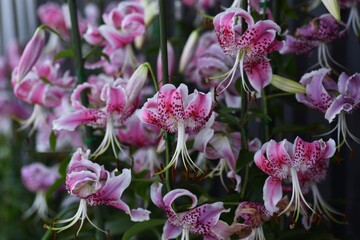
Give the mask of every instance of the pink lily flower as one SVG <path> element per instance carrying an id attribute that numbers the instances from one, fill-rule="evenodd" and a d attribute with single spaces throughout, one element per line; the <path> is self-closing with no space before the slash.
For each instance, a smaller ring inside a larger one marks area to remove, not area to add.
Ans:
<path id="1" fill-rule="evenodd" d="M 57 30 L 66 39 L 70 37 L 70 31 L 68 30 L 64 14 L 61 5 L 55 3 L 49 2 L 46 3 L 41 5 L 40 5 L 37 11 L 37 15 L 39 18 L 42 24 L 48 25 L 50 27 Z"/>
<path id="2" fill-rule="evenodd" d="M 276 40 L 276 33 L 280 31 L 280 27 L 274 22 L 270 20 L 259 21 L 255 23 L 250 14 L 241 8 L 229 8 L 224 12 L 217 14 L 213 21 L 216 34 L 217 34 L 220 45 L 225 53 L 229 55 L 236 56 L 236 59 L 232 69 L 224 75 L 227 77 L 222 81 L 218 87 L 218 89 L 223 88 L 218 93 L 222 93 L 230 85 L 234 78 L 237 66 L 240 66 L 240 72 L 242 79 L 242 85 L 247 92 L 251 92 L 249 88 L 245 83 L 243 71 L 245 71 L 252 87 L 258 92 L 270 83 L 272 75 L 272 69 L 267 54 L 271 52 L 280 50 L 284 42 Z M 243 28 L 242 23 L 243 18 L 247 24 L 247 30 L 241 34 Z M 222 88 L 222 85 L 230 76 L 230 79 L 226 86 Z"/>
<path id="3" fill-rule="evenodd" d="M 138 36 L 142 35 L 145 31 L 144 14 L 144 10 L 141 4 L 137 2 L 129 1 L 120 2 L 117 8 L 112 9 L 109 13 L 104 13 L 103 18 L 105 24 L 100 26 L 99 29 L 100 32 L 107 41 L 113 48 L 117 48 L 122 47 L 130 43 Z"/>
<path id="4" fill-rule="evenodd" d="M 88 149 L 85 153 L 80 147 L 73 155 L 68 167 L 66 178 L 66 187 L 70 194 L 81 199 L 78 210 L 74 216 L 67 219 L 56 221 L 55 225 L 68 223 L 67 225 L 60 227 L 47 226 L 47 228 L 60 232 L 69 228 L 76 224 L 78 220 L 82 220 L 80 226 L 76 234 L 77 236 L 81 229 L 85 218 L 89 221 L 91 225 L 102 232 L 107 233 L 103 230 L 98 228 L 89 218 L 87 214 L 87 206 L 94 206 L 105 205 L 114 207 L 120 209 L 130 216 L 132 221 L 138 222 L 148 220 L 150 212 L 141 208 L 131 210 L 127 204 L 120 199 L 124 191 L 129 185 L 131 181 L 131 173 L 129 169 L 123 169 L 121 174 L 115 174 L 117 170 L 110 172 L 106 171 L 103 166 L 101 166 L 89 160 L 90 152 Z"/>
<path id="5" fill-rule="evenodd" d="M 196 207 L 198 201 L 196 196 L 192 193 L 185 189 L 176 189 L 169 192 L 163 197 L 162 194 L 162 183 L 155 183 L 151 185 L 151 199 L 156 206 L 164 210 L 168 219 L 163 228 L 162 240 L 165 240 L 177 238 L 180 234 L 182 235 L 181 239 L 186 240 L 190 240 L 190 233 L 203 236 L 205 240 L 216 240 L 225 239 L 218 234 L 223 230 L 222 225 L 219 220 L 221 213 L 230 211 L 230 209 L 224 209 L 222 202 L 217 202 L 210 204 L 206 204 Z M 178 198 L 184 196 L 189 197 L 192 201 L 189 211 L 178 213 L 175 212 L 172 206 L 173 202 Z"/>
<path id="6" fill-rule="evenodd" d="M 317 185 L 321 182 L 325 180 L 327 172 L 329 165 L 329 159 L 322 159 L 322 161 L 319 161 L 310 168 L 306 172 L 299 174 L 299 179 L 305 190 L 310 189 L 313 197 L 313 210 L 316 212 L 312 212 L 310 216 L 305 213 L 303 219 L 302 223 L 308 231 L 311 227 L 312 222 L 316 219 L 317 215 L 322 215 L 326 220 L 331 220 L 337 223 L 346 223 L 343 221 L 338 220 L 338 217 L 345 218 L 345 215 L 339 212 L 332 207 L 325 201 L 321 195 Z"/>
<path id="7" fill-rule="evenodd" d="M 346 138 L 348 134 L 355 142 L 360 143 L 360 139 L 355 136 L 348 130 L 346 122 L 346 115 L 357 109 L 360 102 L 360 97 L 356 90 L 360 82 L 360 74 L 357 73 L 350 76 L 343 72 L 339 77 L 337 85 L 334 80 L 330 76 L 330 69 L 323 68 L 306 74 L 301 78 L 300 83 L 306 86 L 306 94 L 296 94 L 296 99 L 307 106 L 325 113 L 325 118 L 331 123 L 338 115 L 338 122 L 335 128 L 323 135 L 329 134 L 337 130 L 337 142 L 339 147 L 344 143 L 350 148 Z M 342 136 L 343 140 L 344 141 L 340 142 L 340 137 Z"/>
<path id="8" fill-rule="evenodd" d="M 325 14 L 321 16 L 312 20 L 309 24 L 297 29 L 294 36 L 287 35 L 284 47 L 279 52 L 283 54 L 293 53 L 298 54 L 302 54 L 306 53 L 310 51 L 316 47 L 318 47 L 318 62 L 322 68 L 331 68 L 329 61 L 332 62 L 341 67 L 343 67 L 333 59 L 330 54 L 326 44 L 344 36 L 345 36 L 347 30 L 345 24 L 341 22 L 339 23 L 334 17 L 329 14 Z"/>
<path id="9" fill-rule="evenodd" d="M 252 202 L 248 202 L 246 201 L 239 204 L 235 212 L 233 227 L 238 225 L 239 232 L 236 233 L 244 240 L 250 240 L 254 239 L 261 240 L 265 240 L 265 238 L 262 226 L 265 222 L 269 221 L 271 217 L 272 217 L 263 204 Z M 238 219 L 240 216 L 244 221 L 239 224 Z"/>
<path id="10" fill-rule="evenodd" d="M 192 50 L 190 57 L 191 57 L 191 61 L 185 66 L 182 68 L 185 68 L 185 76 L 187 77 L 200 88 L 204 90 L 208 90 L 212 89 L 218 85 L 218 76 L 226 73 L 232 68 L 235 58 L 231 56 L 225 54 L 221 48 L 217 39 L 215 32 L 211 31 L 212 32 L 207 32 L 201 35 L 195 50 Z M 227 89 L 235 92 L 234 83 Z M 236 79 L 239 76 L 235 76 Z"/>
<path id="11" fill-rule="evenodd" d="M 154 125 L 145 123 L 140 120 L 138 115 L 140 112 L 140 110 L 136 110 L 133 115 L 131 115 L 124 123 L 124 127 L 117 129 L 117 135 L 120 141 L 125 144 L 138 147 L 148 147 L 153 146 L 159 142 L 160 138 L 160 128 Z"/>
<path id="12" fill-rule="evenodd" d="M 257 151 L 254 157 L 255 164 L 264 172 L 269 175 L 265 183 L 263 190 L 265 206 L 271 215 L 280 209 L 276 206 L 282 197 L 282 187 L 281 182 L 284 180 L 290 180 L 292 184 L 292 195 L 289 203 L 279 215 L 281 215 L 290 210 L 294 203 L 294 220 L 297 221 L 301 210 L 305 213 L 304 205 L 313 212 L 314 211 L 307 202 L 304 197 L 300 185 L 298 175 L 307 171 L 319 162 L 332 157 L 335 152 L 335 143 L 333 139 L 331 139 L 326 142 L 322 140 L 311 142 L 306 142 L 297 136 L 293 144 L 285 140 L 278 143 L 273 140 L 271 140 L 263 145 L 259 151 Z"/>
<path id="13" fill-rule="evenodd" d="M 61 105 L 63 97 L 65 96 L 72 86 L 75 80 L 73 76 L 70 76 L 68 71 L 61 75 L 59 64 L 54 64 L 49 60 L 45 60 L 44 62 L 37 64 L 19 83 L 17 80 L 17 68 L 13 72 L 12 81 L 13 89 L 15 96 L 26 103 L 33 104 L 34 106 L 33 112 L 29 118 L 23 121 L 21 129 L 24 129 L 33 125 L 29 134 L 31 134 L 40 126 L 44 123 L 46 116 L 44 109 L 49 108 L 53 108 Z"/>
<path id="14" fill-rule="evenodd" d="M 212 113 L 213 106 L 212 95 L 211 93 L 204 94 L 195 90 L 193 94 L 188 95 L 188 87 L 182 83 L 178 88 L 171 84 L 165 84 L 160 89 L 153 97 L 149 99 L 141 109 L 139 113 L 139 117 L 141 121 L 155 125 L 171 133 L 177 133 L 177 145 L 173 156 L 169 164 L 163 169 L 165 170 L 174 165 L 176 166 L 180 154 L 186 171 L 188 163 L 192 169 L 197 168 L 190 156 L 187 149 L 186 142 L 187 137 L 185 133 L 192 133 L 197 131 L 204 127 L 206 123 L 209 119 Z"/>
<path id="15" fill-rule="evenodd" d="M 229 133 L 226 125 L 221 123 L 215 122 L 211 128 L 204 128 L 196 135 L 193 148 L 197 149 L 198 151 L 202 152 L 207 159 L 220 159 L 218 165 L 207 175 L 211 177 L 214 176 L 220 176 L 221 181 L 224 187 L 227 189 L 226 185 L 223 179 L 223 171 L 226 170 L 228 177 L 234 179 L 236 182 L 235 191 L 240 192 L 241 177 L 236 173 L 236 165 L 241 147 L 241 135 L 239 132 L 235 132 Z M 249 142 L 249 150 L 254 152 L 258 150 L 261 146 L 261 141 L 257 138 Z"/>
<path id="16" fill-rule="evenodd" d="M 144 85 L 147 75 L 148 69 L 145 63 L 138 68 L 127 82 L 123 79 L 120 78 L 111 83 L 107 83 L 101 87 L 100 99 L 105 106 L 104 107 L 100 106 L 97 108 L 88 108 L 82 105 L 80 101 L 80 93 L 86 89 L 90 89 L 92 92 L 92 96 L 99 94 L 99 86 L 87 82 L 77 86 L 71 97 L 73 106 L 75 108 L 75 112 L 71 112 L 63 115 L 58 119 L 53 121 L 53 130 L 60 130 L 64 129 L 72 132 L 77 127 L 83 124 L 95 127 L 105 128 L 105 135 L 101 144 L 94 153 L 95 157 L 104 153 L 110 145 L 116 158 L 117 154 L 116 148 L 123 152 L 121 145 L 116 136 L 116 128 L 121 126 L 126 119 L 134 112 L 138 103 L 138 95 Z"/>
<path id="17" fill-rule="evenodd" d="M 30 209 L 27 210 L 23 215 L 24 218 L 31 216 L 33 213 L 37 212 L 41 219 L 45 221 L 48 220 L 48 213 L 49 211 L 46 199 L 46 191 L 54 184 L 56 180 L 60 178 L 60 174 L 59 174 L 56 166 L 51 168 L 47 167 L 41 163 L 32 163 L 21 168 L 21 175 L 22 181 L 25 187 L 30 191 L 36 193 L 36 196 L 33 204 Z"/>

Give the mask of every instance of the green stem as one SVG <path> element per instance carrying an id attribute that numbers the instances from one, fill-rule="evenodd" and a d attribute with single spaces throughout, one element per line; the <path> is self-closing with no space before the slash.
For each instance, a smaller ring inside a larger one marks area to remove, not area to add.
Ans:
<path id="1" fill-rule="evenodd" d="M 268 116 L 268 109 L 267 102 L 266 91 L 264 90 L 262 90 L 262 96 L 261 101 L 262 99 L 262 106 L 261 104 L 263 114 L 267 116 Z M 269 125 L 269 120 L 264 118 L 263 122 L 264 128 L 264 136 L 265 142 L 268 141 L 269 141 L 270 134 Z"/>
<path id="2" fill-rule="evenodd" d="M 78 85 L 83 83 L 86 82 L 86 75 L 84 67 L 84 61 L 82 55 L 82 50 L 81 39 L 78 27 L 77 8 L 77 4 L 76 0 L 67 0 L 68 4 L 70 13 L 71 25 L 71 36 L 73 45 L 73 49 L 75 54 L 75 68 L 78 81 Z M 88 147 L 93 151 L 93 138 L 92 129 L 86 126 L 85 129 L 85 141 Z M 101 214 L 99 211 L 95 211 L 95 217 L 99 228 L 103 228 L 103 224 Z M 88 106 L 88 100 L 86 92 L 82 92 L 81 97 L 81 101 L 84 106 Z M 100 239 L 104 239 L 104 234 L 96 229 L 95 239 L 99 240 Z"/>
<path id="3" fill-rule="evenodd" d="M 151 66 L 150 63 L 146 63 L 146 65 L 148 68 L 153 81 L 154 87 L 156 92 L 160 91 L 159 90 L 159 87 L 157 79 L 155 76 L 155 75 Z"/>
<path id="4" fill-rule="evenodd" d="M 86 75 L 84 67 L 84 61 L 82 55 L 82 51 L 81 40 L 79 31 L 78 27 L 77 8 L 76 0 L 68 0 L 69 9 L 70 13 L 71 25 L 71 36 L 73 45 L 73 49 L 75 54 L 75 69 L 78 82 L 78 84 L 82 84 L 82 83 L 86 82 Z M 89 127 L 85 127 L 85 140 L 88 147 L 92 150 L 93 145 L 92 140 L 92 131 Z M 81 101 L 84 106 L 88 106 L 88 101 L 87 97 L 86 92 L 82 92 L 81 95 Z"/>
<path id="5" fill-rule="evenodd" d="M 241 121 L 242 125 L 241 130 L 241 149 L 247 151 L 248 149 L 247 125 L 245 121 L 245 116 L 247 115 L 248 105 L 248 94 L 245 90 L 243 86 L 240 88 L 241 102 Z M 246 163 L 245 170 L 245 176 L 244 176 L 242 188 L 240 194 L 240 198 L 242 199 L 244 198 L 247 186 L 248 178 L 249 167 Z M 247 9 L 247 1 L 243 1 L 242 3 L 242 7 L 243 9 Z M 243 18 L 243 26 L 246 26 L 245 21 Z M 246 80 L 244 75 L 244 81 Z M 245 31 L 245 29 L 242 30 Z"/>
<path id="6" fill-rule="evenodd" d="M 167 48 L 167 44 L 166 23 L 166 0 L 159 0 L 159 14 L 160 36 L 160 46 L 162 65 L 162 80 L 163 84 L 169 83 L 168 82 L 168 67 Z M 169 136 L 170 138 L 170 134 L 166 132 L 164 137 L 165 137 L 166 146 L 165 147 L 165 166 L 169 165 L 170 159 L 170 146 L 171 142 Z M 169 172 L 169 169 L 168 168 L 165 172 L 165 178 L 166 186 L 168 193 L 171 189 L 170 184 Z"/>

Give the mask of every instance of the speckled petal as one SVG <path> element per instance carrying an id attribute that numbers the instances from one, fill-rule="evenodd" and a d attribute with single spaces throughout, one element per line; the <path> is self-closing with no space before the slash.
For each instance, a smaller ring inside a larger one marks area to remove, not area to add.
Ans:
<path id="1" fill-rule="evenodd" d="M 266 180 L 263 189 L 263 197 L 265 208 L 268 210 L 270 215 L 271 215 L 279 210 L 277 206 L 276 208 L 277 203 L 281 200 L 282 196 L 282 189 L 281 180 L 270 176 Z"/>
<path id="2" fill-rule="evenodd" d="M 101 127 L 105 127 L 106 125 L 106 114 L 103 112 L 99 110 L 95 109 L 82 109 L 84 110 L 79 110 L 75 112 L 68 113 L 63 115 L 59 118 L 53 121 L 53 129 L 56 130 L 66 130 L 71 131 L 75 130 L 76 127 L 83 124 L 93 126 Z"/>

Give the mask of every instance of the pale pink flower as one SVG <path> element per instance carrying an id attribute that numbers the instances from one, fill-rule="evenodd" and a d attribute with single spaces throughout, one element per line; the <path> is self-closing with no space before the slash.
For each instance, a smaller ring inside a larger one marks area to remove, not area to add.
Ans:
<path id="1" fill-rule="evenodd" d="M 41 163 L 36 162 L 22 167 L 21 170 L 21 175 L 22 181 L 25 187 L 30 191 L 36 193 L 36 197 L 33 204 L 30 209 L 27 210 L 23 215 L 23 217 L 27 217 L 31 216 L 35 212 L 44 220 L 48 220 L 48 211 L 49 213 L 48 206 L 46 200 L 46 192 L 56 181 L 56 180 L 60 178 L 60 174 L 59 174 L 56 166 L 51 168 L 46 166 Z"/>

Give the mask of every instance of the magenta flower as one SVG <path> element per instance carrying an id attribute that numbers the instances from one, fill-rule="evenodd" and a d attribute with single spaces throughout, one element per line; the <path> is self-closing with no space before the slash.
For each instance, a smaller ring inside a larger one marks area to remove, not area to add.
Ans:
<path id="1" fill-rule="evenodd" d="M 311 142 L 306 142 L 297 136 L 293 144 L 285 140 L 278 143 L 273 140 L 271 140 L 263 145 L 259 151 L 257 151 L 254 157 L 255 164 L 264 172 L 270 176 L 267 179 L 264 186 L 264 200 L 266 209 L 272 214 L 279 210 L 276 205 L 282 197 L 282 189 L 281 182 L 284 180 L 290 180 L 292 184 L 292 195 L 289 203 L 287 206 L 279 215 L 281 215 L 291 209 L 292 205 L 294 204 L 294 218 L 297 222 L 300 212 L 301 211 L 305 212 L 304 205 L 313 212 L 314 212 L 305 199 L 300 186 L 298 175 L 307 171 L 319 162 L 332 157 L 335 152 L 335 142 L 331 139 L 326 142 L 322 140 Z"/>
<path id="2" fill-rule="evenodd" d="M 312 212 L 310 216 L 308 215 L 304 215 L 302 223 L 306 229 L 310 229 L 313 221 L 315 221 L 317 215 L 320 215 L 326 219 L 331 220 L 337 223 L 345 223 L 344 221 L 338 220 L 340 217 L 344 219 L 345 215 L 339 212 L 332 207 L 323 199 L 317 186 L 318 183 L 325 180 L 327 172 L 329 165 L 329 159 L 322 159 L 322 161 L 319 161 L 306 171 L 306 172 L 299 174 L 299 179 L 303 189 L 307 190 L 310 189 L 313 197 L 313 208 L 314 212 Z"/>
<path id="3" fill-rule="evenodd" d="M 220 235 L 224 231 L 222 222 L 219 219 L 221 213 L 231 211 L 224 209 L 222 202 L 217 202 L 210 204 L 206 204 L 196 207 L 197 203 L 197 197 L 192 193 L 184 189 L 176 189 L 169 192 L 163 197 L 162 194 L 162 183 L 154 183 L 151 187 L 151 199 L 156 206 L 164 210 L 168 219 L 163 228 L 162 240 L 165 240 L 177 238 L 180 234 L 182 235 L 181 239 L 186 240 L 190 240 L 190 233 L 203 236 L 205 240 L 216 240 L 225 239 Z M 178 198 L 184 196 L 189 197 L 192 201 L 189 211 L 178 213 L 175 212 L 172 206 L 173 202 Z"/>
<path id="4" fill-rule="evenodd" d="M 220 159 L 219 163 L 207 176 L 220 176 L 221 181 L 224 187 L 227 189 L 226 185 L 223 180 L 223 170 L 227 171 L 227 176 L 235 180 L 236 182 L 235 191 L 240 191 L 241 178 L 236 172 L 236 164 L 239 154 L 241 147 L 241 136 L 240 132 L 229 132 L 226 125 L 221 123 L 215 122 L 211 128 L 204 128 L 196 135 L 193 148 L 197 149 L 199 151 L 204 154 L 207 159 Z M 258 138 L 248 142 L 249 146 L 249 150 L 255 152 L 261 147 L 261 143 Z"/>
<path id="5" fill-rule="evenodd" d="M 103 19 L 105 24 L 100 26 L 99 30 L 102 35 L 106 40 L 113 48 L 117 48 L 122 47 L 130 43 L 138 36 L 142 35 L 145 31 L 144 14 L 144 10 L 140 3 L 131 1 L 126 1 L 119 3 L 118 7 L 111 10 L 110 12 L 103 15 Z"/>
<path id="6" fill-rule="evenodd" d="M 280 50 L 283 46 L 283 42 L 276 40 L 276 33 L 280 31 L 280 27 L 274 22 L 270 20 L 260 21 L 254 23 L 254 21 L 250 14 L 241 8 L 228 8 L 226 11 L 216 15 L 213 21 L 216 34 L 217 34 L 220 45 L 225 53 L 229 55 L 236 56 L 236 59 L 233 68 L 228 72 L 226 77 L 220 85 L 230 77 L 229 83 L 220 92 L 221 94 L 231 83 L 234 78 L 234 75 L 239 64 L 242 78 L 242 83 L 245 90 L 249 92 L 251 91 L 244 81 L 243 71 L 245 71 L 252 87 L 258 92 L 270 83 L 272 75 L 272 69 L 267 54 L 271 52 Z M 244 19 L 247 24 L 247 30 L 243 33 L 242 19 Z"/>
<path id="7" fill-rule="evenodd" d="M 153 97 L 148 100 L 139 112 L 139 117 L 143 122 L 153 124 L 171 133 L 177 133 L 177 143 L 175 152 L 169 164 L 165 168 L 164 170 L 169 168 L 175 164 L 175 167 L 180 154 L 186 170 L 187 168 L 186 164 L 190 164 L 191 168 L 197 167 L 192 160 L 188 152 L 186 145 L 186 133 L 190 133 L 195 132 L 204 127 L 211 115 L 213 106 L 212 95 L 211 93 L 204 94 L 195 90 L 193 94 L 188 95 L 188 89 L 186 85 L 182 84 L 177 88 L 171 84 L 165 84 Z"/>
<path id="8" fill-rule="evenodd" d="M 159 142 L 160 136 L 160 128 L 154 125 L 145 123 L 140 120 L 138 115 L 140 111 L 136 110 L 133 115 L 131 115 L 124 123 L 124 127 L 117 129 L 117 135 L 119 139 L 122 143 L 138 147 L 148 147 L 153 146 Z"/>
<path id="9" fill-rule="evenodd" d="M 110 172 L 106 171 L 103 166 L 101 166 L 89 160 L 90 151 L 83 152 L 83 151 L 80 147 L 73 155 L 68 167 L 65 184 L 69 194 L 80 198 L 80 204 L 78 210 L 74 216 L 67 219 L 56 221 L 55 225 L 68 223 L 67 225 L 60 227 L 47 226 L 48 228 L 59 232 L 67 229 L 73 226 L 78 220 L 82 220 L 76 235 L 78 235 L 84 222 L 85 218 L 97 229 L 105 233 L 105 231 L 98 228 L 89 218 L 87 214 L 87 206 L 94 206 L 103 205 L 112 206 L 123 211 L 131 217 L 131 220 L 136 222 L 148 220 L 150 212 L 141 208 L 131 210 L 127 204 L 121 200 L 122 195 L 124 191 L 129 185 L 131 181 L 131 171 L 125 168 L 120 175 L 116 174 L 117 170 Z"/>
<path id="10" fill-rule="evenodd" d="M 221 48 L 214 31 L 202 34 L 195 49 L 192 50 L 191 54 L 183 52 L 183 55 L 187 54 L 191 57 L 191 61 L 186 65 L 185 72 L 185 76 L 187 77 L 201 89 L 209 91 L 215 87 L 219 84 L 217 76 L 221 76 L 229 71 L 232 67 L 235 60 L 233 56 L 226 55 Z M 231 92 L 236 92 L 234 84 L 230 84 L 232 85 L 227 89 L 233 91 Z M 239 73 L 235 75 L 235 79 L 238 77 Z"/>
<path id="11" fill-rule="evenodd" d="M 330 68 L 329 60 L 337 65 L 339 65 L 331 56 L 327 48 L 326 44 L 344 36 L 347 30 L 345 24 L 341 22 L 339 23 L 334 17 L 329 14 L 325 14 L 321 16 L 312 20 L 309 24 L 297 29 L 294 36 L 287 35 L 284 47 L 279 51 L 283 54 L 291 53 L 300 54 L 308 53 L 309 52 L 316 47 L 318 47 L 318 62 L 321 67 Z"/>
<path id="12" fill-rule="evenodd" d="M 67 27 L 64 12 L 62 6 L 58 4 L 50 2 L 47 2 L 47 3 L 40 5 L 37 11 L 37 15 L 39 18 L 42 24 L 48 25 L 50 27 L 57 30 L 64 38 L 69 38 L 70 34 L 70 32 Z"/>
<path id="13" fill-rule="evenodd" d="M 60 65 L 52 63 L 49 59 L 35 65 L 24 77 L 19 82 L 16 74 L 18 69 L 14 69 L 12 79 L 13 90 L 16 97 L 25 102 L 34 105 L 33 113 L 28 119 L 23 121 L 21 129 L 24 129 L 33 125 L 30 134 L 32 132 L 44 123 L 45 116 L 44 109 L 57 107 L 61 105 L 63 97 L 67 95 L 75 80 L 73 76 L 70 76 L 68 71 L 63 74 L 60 71 Z"/>
<path id="14" fill-rule="evenodd" d="M 325 113 L 325 117 L 330 123 L 338 116 L 338 122 L 337 126 L 326 134 L 329 134 L 336 130 L 338 131 L 338 146 L 340 146 L 344 143 L 350 147 L 346 139 L 347 135 L 356 142 L 360 144 L 360 140 L 348 130 L 346 122 L 346 114 L 348 114 L 359 107 L 360 100 L 360 96 L 357 90 L 360 83 L 360 74 L 357 73 L 350 76 L 343 72 L 339 77 L 337 85 L 334 80 L 330 77 L 330 70 L 323 68 L 306 74 L 301 78 L 300 83 L 306 86 L 306 94 L 296 94 L 296 99 L 307 106 Z M 340 135 L 343 139 L 343 142 L 340 142 Z"/>
<path id="15" fill-rule="evenodd" d="M 306 87 L 306 94 L 296 94 L 296 99 L 300 102 L 313 109 L 315 109 L 325 113 L 329 107 L 332 103 L 335 97 L 335 93 L 337 90 L 337 85 L 335 81 L 330 77 L 331 69 L 321 68 L 322 69 L 315 70 L 309 73 L 304 74 L 299 82 Z"/>
<path id="16" fill-rule="evenodd" d="M 32 164 L 21 167 L 21 175 L 22 181 L 25 187 L 30 191 L 36 193 L 36 197 L 33 204 L 23 215 L 23 217 L 30 217 L 35 211 L 44 221 L 48 220 L 48 206 L 46 200 L 46 191 L 54 184 L 56 180 L 60 178 L 60 174 L 59 174 L 56 166 L 51 168 L 47 167 L 41 163 L 32 163 Z"/>
<path id="17" fill-rule="evenodd" d="M 120 126 L 135 110 L 138 103 L 138 95 L 142 88 L 147 78 L 148 69 L 146 64 L 141 64 L 128 81 L 120 78 L 113 82 L 110 80 L 105 79 L 105 84 L 99 87 L 97 82 L 91 83 L 85 83 L 78 85 L 71 96 L 74 109 L 75 107 L 75 112 L 71 112 L 63 115 L 58 119 L 53 121 L 53 130 L 60 130 L 64 129 L 72 132 L 76 127 L 83 124 L 95 127 L 105 128 L 105 135 L 102 142 L 95 152 L 93 153 L 95 157 L 105 152 L 111 144 L 114 155 L 117 156 L 116 147 L 122 152 L 122 148 L 116 136 L 116 132 L 115 128 Z M 103 104 L 95 108 L 88 108 L 82 105 L 80 101 L 80 93 L 86 89 L 91 89 L 91 93 L 90 100 Z M 101 89 L 100 99 L 96 99 L 100 90 Z"/>

